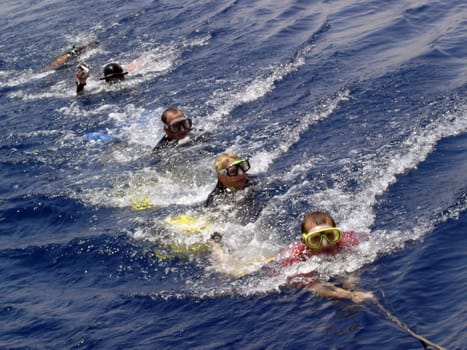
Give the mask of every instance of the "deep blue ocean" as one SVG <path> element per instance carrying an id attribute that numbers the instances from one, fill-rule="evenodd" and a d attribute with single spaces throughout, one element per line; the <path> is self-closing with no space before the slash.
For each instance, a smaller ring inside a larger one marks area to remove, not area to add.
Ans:
<path id="1" fill-rule="evenodd" d="M 448 349 L 467 349 L 467 5 L 465 1 L 250 0 L 154 0 L 116 1 L 0 0 L 0 99 L 1 109 L 0 150 L 0 349 L 423 349 L 423 344 L 391 321 L 373 304 L 319 298 L 308 291 L 286 286 L 286 278 L 294 274 L 313 271 L 326 280 L 338 280 L 353 272 L 360 276 L 359 289 L 373 291 L 388 310 L 420 335 Z M 299 223 L 306 212 L 323 209 L 329 211 L 342 229 L 366 233 L 370 239 L 355 251 L 333 259 L 311 259 L 273 277 L 254 271 L 300 234 Z M 215 185 L 214 157 L 225 150 L 250 158 L 251 172 L 265 189 L 254 204 L 262 209 L 253 219 L 240 215 L 233 202 L 204 210 L 201 205 Z M 183 109 L 204 141 L 182 145 L 156 157 L 150 151 L 163 135 L 160 113 L 171 105 Z M 213 229 L 223 235 L 224 248 L 245 261 L 244 266 L 213 266 L 205 245 Z M 99 79 L 105 63 L 138 64 L 121 84 L 109 86 Z M 77 98 L 74 77 L 77 63 L 84 61 L 92 68 L 83 96 Z M 201 229 L 190 232 L 169 222 L 168 218 L 181 214 L 207 221 Z M 79 55 L 50 70 L 47 66 L 74 45 L 88 45 Z M 243 268 L 242 278 L 226 274 Z"/>

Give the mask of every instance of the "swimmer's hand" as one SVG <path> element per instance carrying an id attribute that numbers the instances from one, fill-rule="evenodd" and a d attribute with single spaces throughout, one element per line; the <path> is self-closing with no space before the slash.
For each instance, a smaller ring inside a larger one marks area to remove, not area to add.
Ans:
<path id="1" fill-rule="evenodd" d="M 320 282 L 313 285 L 310 289 L 317 294 L 321 296 L 329 298 L 348 299 L 352 300 L 355 303 L 359 304 L 369 300 L 375 301 L 376 299 L 373 293 L 366 291 L 353 291 L 341 288 L 331 283 L 327 282 Z"/>
<path id="2" fill-rule="evenodd" d="M 372 292 L 365 292 L 353 291 L 351 296 L 351 300 L 355 303 L 362 303 L 366 301 L 372 301 L 376 300 L 376 298 Z"/>

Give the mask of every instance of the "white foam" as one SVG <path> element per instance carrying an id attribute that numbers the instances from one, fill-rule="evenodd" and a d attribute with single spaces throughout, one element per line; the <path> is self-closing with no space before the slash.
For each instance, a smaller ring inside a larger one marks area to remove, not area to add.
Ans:
<path id="1" fill-rule="evenodd" d="M 43 79 L 56 73 L 53 71 L 46 71 L 36 72 L 31 69 L 29 69 L 22 72 L 10 71 L 0 71 L 1 85 L 3 86 L 10 87 L 14 87 L 22 85 L 26 85 L 35 81 Z M 14 93 L 9 93 L 8 96 L 17 97 L 16 94 L 23 96 L 18 92 Z"/>
<path id="2" fill-rule="evenodd" d="M 315 46 L 309 45 L 304 49 L 290 62 L 285 64 L 281 63 L 265 69 L 266 72 L 255 77 L 248 82 L 240 81 L 234 87 L 227 90 L 222 89 L 213 92 L 212 97 L 207 103 L 213 105 L 215 109 L 214 113 L 210 116 L 206 123 L 203 127 L 207 129 L 211 129 L 215 127 L 219 121 L 232 112 L 238 106 L 255 101 L 264 96 L 274 89 L 275 83 L 281 80 L 289 74 L 295 71 L 307 61 L 305 59 L 307 52 Z"/>

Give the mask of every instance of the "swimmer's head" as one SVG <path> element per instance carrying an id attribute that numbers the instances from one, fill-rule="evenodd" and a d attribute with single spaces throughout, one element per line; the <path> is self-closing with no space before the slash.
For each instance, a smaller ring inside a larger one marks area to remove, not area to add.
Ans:
<path id="1" fill-rule="evenodd" d="M 248 181 L 248 177 L 246 173 L 250 167 L 249 160 L 240 158 L 237 154 L 232 153 L 222 153 L 215 158 L 214 167 L 217 173 L 218 180 L 226 187 L 231 189 L 236 190 L 242 189 L 246 187 Z"/>
<path id="2" fill-rule="evenodd" d="M 100 78 L 100 80 L 104 80 L 109 83 L 112 83 L 124 80 L 124 76 L 129 73 L 128 72 L 124 72 L 123 68 L 118 64 L 116 63 L 108 63 L 104 68 L 103 73 L 103 77 Z"/>
<path id="3" fill-rule="evenodd" d="M 336 224 L 333 218 L 327 212 L 319 211 L 315 211 L 307 214 L 301 222 L 301 227 L 302 239 L 306 246 L 317 253 L 326 253 L 335 251 L 338 247 L 337 243 L 339 242 L 341 237 L 340 230 L 336 228 Z"/>
<path id="4" fill-rule="evenodd" d="M 192 127 L 192 123 L 191 119 L 186 118 L 184 112 L 178 108 L 170 107 L 163 112 L 161 116 L 161 120 L 164 125 L 164 131 L 167 137 L 171 140 L 178 140 L 182 139 L 188 135 Z"/>

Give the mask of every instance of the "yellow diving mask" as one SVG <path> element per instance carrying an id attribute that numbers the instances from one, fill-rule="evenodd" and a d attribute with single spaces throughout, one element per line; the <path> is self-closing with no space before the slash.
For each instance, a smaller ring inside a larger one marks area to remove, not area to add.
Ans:
<path id="1" fill-rule="evenodd" d="M 318 249 L 321 245 L 324 237 L 329 244 L 335 244 L 340 241 L 341 237 L 341 233 L 340 229 L 336 227 L 324 226 L 317 226 L 307 233 L 302 233 L 303 240 L 307 247 L 314 249 Z"/>

